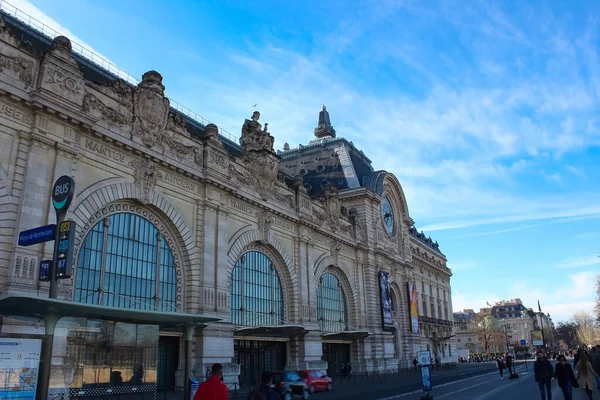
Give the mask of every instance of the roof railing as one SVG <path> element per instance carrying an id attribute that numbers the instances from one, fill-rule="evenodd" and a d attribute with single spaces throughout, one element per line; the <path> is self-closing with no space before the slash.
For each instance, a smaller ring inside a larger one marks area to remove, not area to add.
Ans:
<path id="1" fill-rule="evenodd" d="M 107 59 L 78 43 L 71 40 L 72 51 L 102 69 L 132 85 L 136 85 L 141 81 L 136 78 Z M 0 10 L 17 19 L 44 36 L 53 39 L 62 34 L 34 17 L 24 12 L 5 0 L 0 0 Z M 169 98 L 171 107 L 199 123 L 205 126 L 211 122 L 173 99 Z M 237 142 L 237 137 L 219 126 L 219 134 L 224 137 L 235 143 Z"/>

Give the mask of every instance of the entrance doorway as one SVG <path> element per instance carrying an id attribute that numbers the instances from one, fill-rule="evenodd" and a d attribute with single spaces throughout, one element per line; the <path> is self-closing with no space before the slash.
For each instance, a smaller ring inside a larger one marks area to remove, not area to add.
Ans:
<path id="1" fill-rule="evenodd" d="M 157 386 L 158 390 L 165 391 L 174 390 L 176 385 L 176 378 L 175 374 L 178 367 L 179 345 L 180 338 L 176 336 L 160 336 L 158 343 L 158 354 L 157 377 Z"/>
<path id="2" fill-rule="evenodd" d="M 342 367 L 350 362 L 350 343 L 331 343 L 323 342 L 323 360 L 327 361 L 328 365 L 327 372 L 328 375 L 334 375 L 342 373 Z"/>
<path id="3" fill-rule="evenodd" d="M 279 341 L 241 340 L 234 340 L 234 355 L 235 361 L 240 367 L 240 373 L 239 380 L 242 385 L 258 383 L 260 375 L 263 371 L 280 371 L 284 369 L 286 364 L 287 343 Z"/>

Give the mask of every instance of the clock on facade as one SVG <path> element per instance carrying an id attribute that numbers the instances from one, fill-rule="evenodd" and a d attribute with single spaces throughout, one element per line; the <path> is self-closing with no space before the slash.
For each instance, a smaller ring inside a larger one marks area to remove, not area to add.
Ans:
<path id="1" fill-rule="evenodd" d="M 392 207 L 390 202 L 388 198 L 384 196 L 381 203 L 381 211 L 383 223 L 386 231 L 391 237 L 394 231 L 394 215 Z"/>

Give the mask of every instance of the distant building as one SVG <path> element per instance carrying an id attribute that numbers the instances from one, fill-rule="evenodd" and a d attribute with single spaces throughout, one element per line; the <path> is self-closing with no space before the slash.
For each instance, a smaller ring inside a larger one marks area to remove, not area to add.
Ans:
<path id="1" fill-rule="evenodd" d="M 485 345 L 479 341 L 477 328 L 478 314 L 472 309 L 465 309 L 464 311 L 453 313 L 454 323 L 454 329 L 456 337 L 456 346 L 457 350 L 469 350 L 471 354 L 481 353 L 485 352 Z"/>

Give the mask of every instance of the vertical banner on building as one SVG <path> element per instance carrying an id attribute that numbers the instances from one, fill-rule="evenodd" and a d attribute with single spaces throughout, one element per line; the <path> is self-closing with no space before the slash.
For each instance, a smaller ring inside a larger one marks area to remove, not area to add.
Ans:
<path id="1" fill-rule="evenodd" d="M 418 294 L 416 288 L 415 282 L 409 283 L 407 284 L 408 288 L 408 294 L 409 312 L 410 324 L 411 330 L 410 328 L 411 333 L 415 334 L 419 334 L 419 324 L 418 317 L 419 319 L 418 306 Z"/>
<path id="2" fill-rule="evenodd" d="M 380 294 L 381 300 L 382 324 L 382 329 L 385 331 L 389 331 L 393 330 L 392 305 L 390 282 L 389 277 L 389 273 L 384 271 L 380 271 L 379 274 Z"/>

